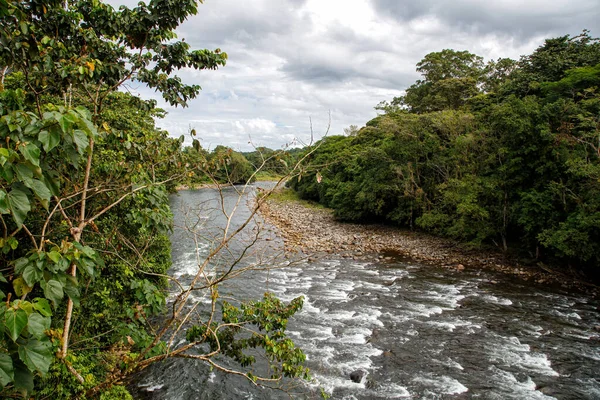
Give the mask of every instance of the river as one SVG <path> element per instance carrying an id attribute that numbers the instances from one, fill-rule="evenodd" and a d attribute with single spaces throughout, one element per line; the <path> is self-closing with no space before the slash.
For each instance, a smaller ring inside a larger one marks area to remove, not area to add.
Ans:
<path id="1" fill-rule="evenodd" d="M 467 270 L 461 272 L 428 266 L 387 255 L 382 259 L 375 254 L 370 262 L 332 257 L 299 261 L 291 264 L 280 257 L 271 259 L 282 252 L 284 242 L 258 220 L 249 225 L 242 238 L 249 239 L 260 225 L 264 231 L 246 262 L 269 263 L 277 268 L 247 272 L 242 278 L 229 281 L 220 288 L 221 295 L 244 299 L 259 299 L 267 289 L 286 302 L 298 296 L 305 296 L 304 308 L 289 321 L 288 334 L 306 352 L 313 382 L 295 384 L 285 392 L 257 387 L 241 378 L 210 370 L 204 363 L 187 360 L 169 360 L 152 366 L 139 375 L 132 386 L 135 397 L 141 399 L 240 399 L 319 398 L 320 390 L 337 399 L 600 399 L 600 302 L 582 293 L 570 293 L 558 288 L 537 285 L 492 272 Z M 182 191 L 171 200 L 176 226 L 191 221 L 204 223 L 203 232 L 218 234 L 225 219 L 217 212 L 208 212 L 220 201 L 215 190 L 203 189 L 194 191 Z M 172 274 L 185 283 L 197 269 L 193 243 L 184 230 L 176 229 L 172 235 L 173 255 Z M 225 210 L 231 210 L 237 199 L 235 187 L 223 190 Z M 250 214 L 244 198 L 234 220 L 234 226 Z M 350 373 L 363 370 L 365 376 L 357 384 L 350 379 Z M 230 253 L 229 258 L 244 247 L 241 241 Z M 200 243 L 202 252 L 208 251 L 210 243 Z M 189 218 L 195 209 L 199 218 Z M 208 299 L 198 297 L 198 301 L 207 303 Z"/>

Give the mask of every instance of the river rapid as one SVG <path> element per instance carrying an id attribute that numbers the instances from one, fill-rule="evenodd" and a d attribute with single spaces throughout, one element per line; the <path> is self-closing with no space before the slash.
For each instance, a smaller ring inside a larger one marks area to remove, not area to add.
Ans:
<path id="1" fill-rule="evenodd" d="M 326 258 L 313 257 L 292 262 L 277 256 L 283 252 L 283 241 L 258 218 L 242 233 L 240 242 L 231 246 L 230 258 L 259 230 L 263 232 L 245 263 L 269 264 L 274 268 L 249 271 L 242 277 L 226 282 L 220 289 L 220 294 L 241 300 L 258 299 L 267 289 L 286 302 L 301 295 L 305 298 L 303 309 L 293 317 L 288 326 L 288 334 L 306 354 L 313 382 L 297 383 L 283 391 L 256 387 L 242 378 L 212 370 L 202 362 L 174 359 L 153 365 L 137 376 L 131 388 L 135 397 L 141 399 L 242 399 L 319 398 L 322 391 L 337 399 L 600 399 L 600 303 L 592 297 L 547 286 L 539 286 L 494 272 L 467 270 L 460 272 L 425 265 L 388 255 L 374 254 L 371 260 L 351 260 L 330 255 Z M 224 224 L 224 217 L 217 211 L 210 212 L 220 201 L 217 190 L 202 189 L 194 191 L 183 191 L 172 197 L 171 204 L 177 227 L 191 221 L 200 222 L 205 236 L 218 235 Z M 176 228 L 172 236 L 173 267 L 171 273 L 185 283 L 191 279 L 197 268 L 194 243 L 184 230 Z M 251 187 L 233 220 L 234 227 L 249 215 L 248 203 L 255 190 Z M 238 197 L 236 187 L 223 190 L 224 209 L 231 210 Z M 200 254 L 208 253 L 210 240 L 200 243 Z M 353 372 L 364 376 L 356 383 L 349 378 Z M 200 296 L 196 300 L 207 305 L 209 300 Z M 192 211 L 196 211 L 197 218 L 191 218 Z M 214 263 L 215 272 L 221 263 Z"/>

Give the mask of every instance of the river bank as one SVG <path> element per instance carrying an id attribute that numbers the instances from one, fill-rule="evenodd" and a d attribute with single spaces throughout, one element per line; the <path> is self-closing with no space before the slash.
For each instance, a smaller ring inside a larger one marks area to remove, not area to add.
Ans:
<path id="1" fill-rule="evenodd" d="M 541 284 L 560 285 L 566 288 L 582 290 L 597 297 L 599 288 L 580 281 L 573 277 L 551 269 L 544 265 L 524 265 L 517 260 L 507 257 L 503 253 L 491 250 L 471 249 L 450 240 L 412 231 L 381 225 L 365 225 L 339 222 L 334 219 L 331 210 L 313 206 L 301 201 L 270 198 L 260 209 L 261 214 L 265 220 L 277 227 L 284 240 L 286 251 L 303 253 L 310 257 L 326 257 L 330 255 L 361 260 L 375 258 L 382 260 L 402 257 L 431 265 L 441 266 L 455 272 L 460 272 L 466 269 L 488 269 L 515 276 L 521 279 Z"/>

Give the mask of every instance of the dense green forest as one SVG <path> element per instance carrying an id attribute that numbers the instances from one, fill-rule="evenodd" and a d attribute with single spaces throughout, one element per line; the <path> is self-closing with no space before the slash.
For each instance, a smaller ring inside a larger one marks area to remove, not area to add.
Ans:
<path id="1" fill-rule="evenodd" d="M 253 381 L 306 375 L 303 354 L 285 335 L 286 320 L 303 305 L 301 297 L 287 305 L 268 294 L 260 301 L 234 305 L 219 300 L 218 285 L 233 268 L 208 280 L 199 280 L 203 268 L 225 248 L 236 232 L 224 232 L 209 256 L 198 267 L 199 283 L 181 289 L 168 315 L 153 319 L 165 309 L 171 259 L 169 236 L 173 223 L 167 195 L 179 185 L 196 181 L 245 182 L 251 179 L 252 164 L 240 154 L 221 146 L 208 154 L 194 138 L 193 146 L 182 150 L 183 138 L 174 139 L 155 125 L 155 119 L 166 115 L 155 103 L 118 90 L 132 80 L 157 90 L 170 105 L 183 107 L 200 93 L 199 86 L 185 84 L 173 73 L 182 68 L 215 69 L 225 65 L 227 54 L 217 50 L 194 50 L 174 33 L 178 25 L 197 12 L 197 1 L 155 1 L 117 10 L 97 0 L 67 1 L 0 1 L 0 267 L 0 398 L 79 398 L 124 399 L 131 397 L 123 385 L 131 374 L 167 357 L 183 357 L 203 361 L 219 369 L 214 357 L 224 354 L 246 368 L 235 372 Z M 190 316 L 184 307 L 192 290 L 206 290 L 214 305 L 209 317 Z M 271 368 L 265 379 L 252 371 L 255 359 L 242 352 L 248 347 L 261 348 Z M 186 335 L 183 345 L 174 345 L 168 335 L 180 331 Z M 253 160 L 265 164 L 280 156 L 271 153 Z M 250 335 L 240 336 L 242 324 Z"/>
<path id="2" fill-rule="evenodd" d="M 310 158 L 310 171 L 292 181 L 291 186 L 304 198 L 318 201 L 332 209 L 339 220 L 365 222 L 384 222 L 443 235 L 474 246 L 489 245 L 517 254 L 533 262 L 550 261 L 598 278 L 600 262 L 600 41 L 585 31 L 576 37 L 565 36 L 546 40 L 537 50 L 519 60 L 501 59 L 484 63 L 482 58 L 467 51 L 444 50 L 429 54 L 416 65 L 423 77 L 407 89 L 405 95 L 378 105 L 379 115 L 359 130 L 349 129 L 346 136 L 331 136 L 322 140 Z"/>

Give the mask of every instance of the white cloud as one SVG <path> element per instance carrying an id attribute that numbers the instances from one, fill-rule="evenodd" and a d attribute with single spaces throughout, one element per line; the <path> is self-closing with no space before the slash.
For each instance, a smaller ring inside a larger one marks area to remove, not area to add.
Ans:
<path id="1" fill-rule="evenodd" d="M 568 0 L 546 1 L 492 0 L 484 2 L 477 0 L 420 0 L 256 0 L 250 2 L 234 0 L 207 0 L 199 9 L 199 14 L 185 22 L 177 33 L 195 48 L 220 48 L 230 56 L 227 65 L 216 71 L 181 71 L 179 75 L 188 83 L 200 84 L 204 89 L 186 110 L 176 109 L 159 102 L 170 114 L 158 124 L 176 137 L 195 127 L 205 146 L 227 145 L 237 149 L 250 150 L 251 144 L 279 148 L 297 138 L 307 143 L 311 136 L 310 118 L 317 138 L 326 131 L 331 117 L 330 134 L 341 134 L 344 128 L 352 124 L 361 126 L 376 115 L 373 106 L 397 96 L 418 78 L 414 65 L 430 52 L 448 48 L 471 51 L 488 59 L 503 57 L 517 58 L 534 50 L 547 37 L 578 33 L 584 28 L 597 30 L 600 4 L 597 0 Z M 157 94 L 145 88 L 135 87 L 143 96 L 159 99 Z M 126 1 L 110 0 L 110 4 L 122 4 Z M 128 6 L 136 5 L 138 0 L 129 0 Z"/>

